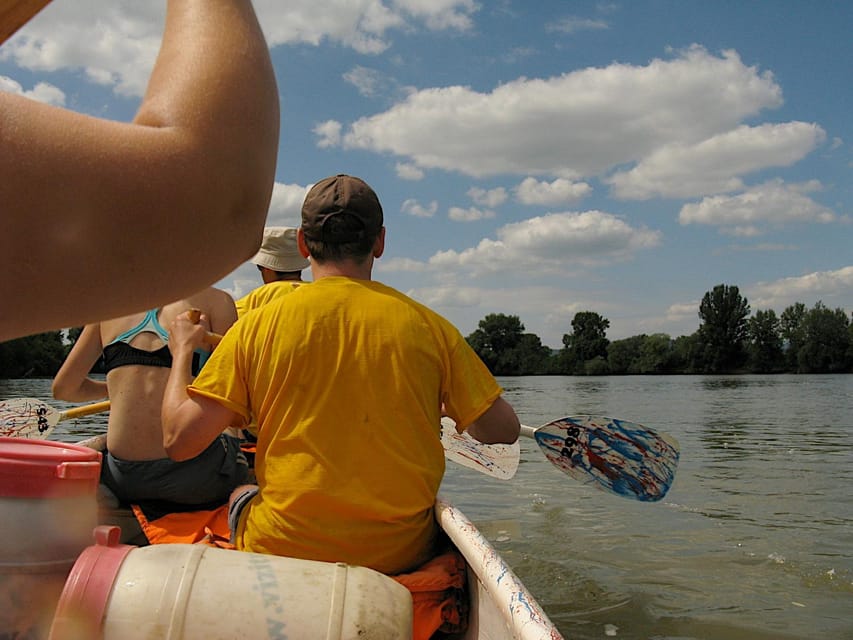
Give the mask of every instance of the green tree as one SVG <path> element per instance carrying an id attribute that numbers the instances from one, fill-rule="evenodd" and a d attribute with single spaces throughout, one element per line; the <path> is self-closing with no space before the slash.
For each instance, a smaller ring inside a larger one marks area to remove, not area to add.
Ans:
<path id="1" fill-rule="evenodd" d="M 784 366 L 783 341 L 781 331 L 781 324 L 774 311 L 770 310 L 759 310 L 748 320 L 747 325 L 749 341 L 749 351 L 750 367 L 752 371 L 760 373 L 777 372 Z"/>
<path id="2" fill-rule="evenodd" d="M 661 374 L 670 372 L 673 368 L 673 342 L 669 335 L 661 333 L 657 333 L 645 337 L 641 345 L 640 352 L 634 364 L 632 373 L 645 374 Z"/>
<path id="3" fill-rule="evenodd" d="M 476 330 L 466 338 L 468 342 L 494 375 L 513 375 L 512 371 L 507 374 L 506 370 L 511 367 L 509 352 L 515 349 L 521 343 L 524 332 L 524 326 L 517 315 L 490 314 L 480 321 Z"/>
<path id="4" fill-rule="evenodd" d="M 550 372 L 551 366 L 551 350 L 542 344 L 541 340 L 536 334 L 524 333 L 516 346 L 502 353 L 499 358 L 497 369 L 502 372 L 501 375 L 542 375 Z"/>
<path id="5" fill-rule="evenodd" d="M 804 341 L 797 354 L 799 370 L 808 373 L 836 373 L 848 371 L 850 367 L 848 356 L 850 345 L 849 321 L 844 310 L 840 308 L 831 311 L 819 300 L 812 309 L 806 312 L 802 325 Z"/>
<path id="6" fill-rule="evenodd" d="M 783 347 L 785 354 L 786 367 L 790 371 L 799 372 L 798 355 L 805 339 L 804 328 L 803 325 L 806 313 L 806 308 L 803 303 L 798 302 L 784 309 L 780 317 L 780 328 L 782 337 L 784 342 Z"/>
<path id="7" fill-rule="evenodd" d="M 673 344 L 673 370 L 685 373 L 697 373 L 706 371 L 708 367 L 706 357 L 706 347 L 699 331 L 690 335 L 677 337 Z"/>
<path id="8" fill-rule="evenodd" d="M 637 373 L 633 369 L 634 362 L 639 360 L 642 347 L 647 336 L 644 334 L 613 341 L 608 345 L 608 363 L 611 374 L 621 374 Z"/>
<path id="9" fill-rule="evenodd" d="M 702 321 L 699 332 L 705 346 L 706 368 L 708 372 L 715 373 L 736 370 L 744 364 L 746 355 L 745 344 L 747 337 L 747 320 L 750 310 L 747 300 L 741 295 L 737 286 L 720 284 L 714 287 L 713 291 L 706 292 L 700 304 L 699 316 Z"/>
<path id="10" fill-rule="evenodd" d="M 565 373 L 584 373 L 584 366 L 587 361 L 599 358 L 606 361 L 609 341 L 606 337 L 606 332 L 610 325 L 609 320 L 595 312 L 583 311 L 576 314 L 572 321 L 572 334 L 564 334 L 562 339 L 564 347 L 561 352 L 560 357 Z M 596 367 L 600 369 L 600 364 Z"/>
<path id="11" fill-rule="evenodd" d="M 62 363 L 67 353 L 67 347 L 63 342 L 60 331 L 51 331 L 0 343 L 0 378 L 41 377 L 51 377 L 55 375 Z"/>

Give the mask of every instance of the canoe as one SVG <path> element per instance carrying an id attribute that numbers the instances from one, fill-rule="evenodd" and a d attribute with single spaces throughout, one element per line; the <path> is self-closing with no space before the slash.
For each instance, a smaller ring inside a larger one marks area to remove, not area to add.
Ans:
<path id="1" fill-rule="evenodd" d="M 559 640 L 563 637 L 537 601 L 496 550 L 462 511 L 440 495 L 435 504 L 436 519 L 443 530 L 464 558 L 467 565 L 467 589 L 469 596 L 469 618 L 467 630 L 460 636 L 454 636 L 454 640 Z M 119 526 L 122 532 L 121 541 L 127 544 L 143 545 L 148 543 L 131 509 L 99 502 L 99 523 Z M 79 444 L 103 451 L 106 437 L 102 435 L 87 439 Z"/>

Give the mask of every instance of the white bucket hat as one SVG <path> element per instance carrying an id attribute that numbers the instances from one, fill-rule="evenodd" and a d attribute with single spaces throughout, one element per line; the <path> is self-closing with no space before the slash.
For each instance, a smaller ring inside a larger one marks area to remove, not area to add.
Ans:
<path id="1" fill-rule="evenodd" d="M 289 227 L 265 227 L 261 247 L 257 254 L 252 258 L 251 262 L 259 266 L 268 268 L 278 272 L 290 272 L 301 271 L 309 266 L 309 261 L 299 253 L 296 239 L 297 229 Z"/>

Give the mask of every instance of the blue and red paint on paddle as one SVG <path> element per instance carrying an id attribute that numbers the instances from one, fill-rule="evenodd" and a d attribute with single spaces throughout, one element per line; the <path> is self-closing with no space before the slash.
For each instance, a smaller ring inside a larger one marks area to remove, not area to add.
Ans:
<path id="1" fill-rule="evenodd" d="M 666 495 L 674 479 L 679 457 L 678 443 L 673 437 L 629 421 L 599 416 L 571 416 L 552 421 L 534 430 L 532 434 L 546 457 L 566 474 L 581 482 L 626 498 L 647 502 L 658 501 Z"/>

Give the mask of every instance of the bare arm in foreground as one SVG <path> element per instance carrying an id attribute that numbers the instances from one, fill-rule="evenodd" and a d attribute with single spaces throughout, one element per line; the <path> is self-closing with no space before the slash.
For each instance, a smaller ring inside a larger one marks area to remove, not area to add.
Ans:
<path id="1" fill-rule="evenodd" d="M 0 241 L 4 277 L 0 280 L 0 341 L 48 330 L 81 325 L 165 304 L 213 283 L 254 254 L 259 246 L 274 180 L 279 128 L 278 94 L 268 50 L 249 0 L 169 0 L 163 42 L 142 103 L 133 123 L 119 123 L 87 116 L 0 92 L 0 204 L 4 229 Z M 203 246 L 188 260 L 181 248 Z"/>

